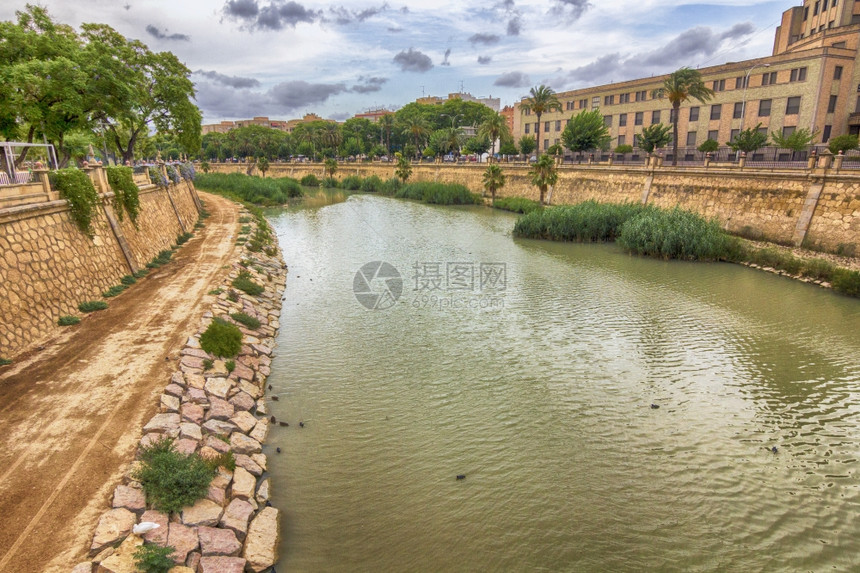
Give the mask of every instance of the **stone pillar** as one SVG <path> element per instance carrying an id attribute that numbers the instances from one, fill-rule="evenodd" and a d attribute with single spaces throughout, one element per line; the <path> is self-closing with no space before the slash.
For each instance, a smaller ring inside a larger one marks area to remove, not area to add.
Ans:
<path id="1" fill-rule="evenodd" d="M 745 167 L 746 159 L 746 154 L 745 152 L 741 152 L 738 159 L 738 164 L 739 168 L 743 169 Z"/>
<path id="2" fill-rule="evenodd" d="M 712 162 L 712 153 L 710 152 L 705 153 L 704 166 L 706 169 L 710 167 L 710 165 Z"/>
<path id="3" fill-rule="evenodd" d="M 833 161 L 833 154 L 828 150 L 824 150 L 819 157 L 818 162 L 818 168 L 829 169 Z"/>
<path id="4" fill-rule="evenodd" d="M 837 172 L 841 170 L 844 158 L 844 155 L 841 149 L 835 157 L 833 161 L 833 167 Z"/>
<path id="5" fill-rule="evenodd" d="M 607 165 L 612 166 L 614 162 L 614 154 L 612 153 L 610 153 L 609 157 Z"/>
<path id="6" fill-rule="evenodd" d="M 812 151 L 808 159 L 807 165 L 807 169 L 812 170 L 815 166 L 817 162 L 817 154 L 815 150 L 812 150 Z"/>
<path id="7" fill-rule="evenodd" d="M 46 196 L 47 201 L 59 200 L 59 193 L 52 190 L 49 179 L 49 170 L 42 168 L 33 168 L 34 179 L 40 183 Z"/>

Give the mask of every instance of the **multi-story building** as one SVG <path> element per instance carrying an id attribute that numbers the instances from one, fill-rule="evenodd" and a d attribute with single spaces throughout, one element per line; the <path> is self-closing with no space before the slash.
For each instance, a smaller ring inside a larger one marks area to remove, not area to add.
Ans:
<path id="1" fill-rule="evenodd" d="M 280 120 L 271 120 L 267 117 L 263 116 L 259 116 L 249 120 L 223 121 L 217 124 L 208 124 L 201 126 L 203 135 L 213 132 L 226 133 L 230 130 L 254 125 L 272 128 L 291 133 L 298 124 L 316 121 L 325 121 L 334 122 L 334 120 L 326 120 L 315 114 L 311 113 L 305 115 L 302 119 Z"/>
<path id="2" fill-rule="evenodd" d="M 354 117 L 359 118 L 367 119 L 373 123 L 377 123 L 382 116 L 389 115 L 393 115 L 395 112 L 385 109 L 380 108 L 376 109 L 369 110 L 365 112 L 355 114 Z"/>
<path id="3" fill-rule="evenodd" d="M 679 145 L 694 148 L 710 138 L 722 145 L 734 138 L 740 130 L 761 125 L 760 130 L 788 135 L 797 129 L 806 128 L 816 133 L 816 141 L 824 143 L 834 136 L 846 133 L 860 134 L 860 0 L 804 0 L 803 5 L 786 10 L 776 32 L 772 56 L 698 69 L 705 84 L 715 92 L 714 97 L 704 104 L 692 99 L 682 104 L 678 120 Z M 561 134 L 569 118 L 583 110 L 599 109 L 610 132 L 613 147 L 624 144 L 635 145 L 643 128 L 656 123 L 670 124 L 672 111 L 669 100 L 652 98 L 652 92 L 663 85 L 666 75 L 556 93 L 563 109 L 541 115 L 540 150 L 560 142 Z M 514 134 L 516 139 L 536 132 L 536 116 L 521 108 L 521 101 L 515 105 Z"/>

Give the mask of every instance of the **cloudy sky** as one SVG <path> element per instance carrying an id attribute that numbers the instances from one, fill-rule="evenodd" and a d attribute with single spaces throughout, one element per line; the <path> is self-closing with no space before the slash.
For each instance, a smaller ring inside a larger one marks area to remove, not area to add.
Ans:
<path id="1" fill-rule="evenodd" d="M 191 69 L 205 123 L 262 115 L 285 120 L 312 112 L 341 121 L 369 108 L 397 108 L 424 95 L 442 96 L 462 90 L 477 97 L 500 97 L 503 105 L 512 104 L 528 93 L 529 87 L 543 83 L 558 91 L 602 84 L 669 72 L 682 66 L 699 67 L 769 55 L 781 13 L 793 4 L 787 1 L 714 0 L 708 3 L 671 0 L 510 0 L 476 2 L 460 0 L 333 0 L 329 3 L 294 0 L 39 0 L 57 20 L 77 27 L 84 22 L 105 22 L 129 38 L 140 39 L 155 51 L 172 51 Z M 0 19 L 11 20 L 26 2 L 0 0 Z"/>

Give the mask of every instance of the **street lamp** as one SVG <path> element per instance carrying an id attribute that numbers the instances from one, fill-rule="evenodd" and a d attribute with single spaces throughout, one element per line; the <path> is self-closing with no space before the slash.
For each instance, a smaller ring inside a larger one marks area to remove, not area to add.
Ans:
<path id="1" fill-rule="evenodd" d="M 444 114 L 440 114 L 440 117 L 450 117 L 452 122 L 452 128 L 456 127 L 455 123 L 457 119 L 458 118 L 462 118 L 464 114 L 458 114 L 454 115 L 446 114 L 442 113 Z"/>
<path id="2" fill-rule="evenodd" d="M 739 131 L 743 132 L 745 121 L 745 110 L 746 94 L 749 78 L 753 70 L 759 67 L 770 67 L 770 63 L 765 63 L 761 64 L 757 64 L 753 66 L 747 71 L 744 82 L 744 86 L 742 104 L 741 123 Z"/>

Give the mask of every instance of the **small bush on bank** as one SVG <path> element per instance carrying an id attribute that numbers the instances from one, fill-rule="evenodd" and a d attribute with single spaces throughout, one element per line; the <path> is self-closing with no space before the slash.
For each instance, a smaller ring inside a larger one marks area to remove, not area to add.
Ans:
<path id="1" fill-rule="evenodd" d="M 224 357 L 232 357 L 238 354 L 241 348 L 242 334 L 238 327 L 221 319 L 216 318 L 210 324 L 201 336 L 200 339 L 201 348 L 206 352 L 215 356 Z"/>
<path id="2" fill-rule="evenodd" d="M 482 201 L 480 195 L 472 193 L 463 185 L 428 182 L 413 182 L 405 185 L 396 191 L 395 197 L 422 201 L 430 204 L 451 205 L 465 205 L 478 204 Z"/>
<path id="3" fill-rule="evenodd" d="M 360 191 L 367 193 L 378 193 L 382 192 L 384 185 L 382 179 L 375 175 L 366 178 L 361 182 Z"/>
<path id="4" fill-rule="evenodd" d="M 322 180 L 322 186 L 326 188 L 332 189 L 336 189 L 340 187 L 340 182 L 336 179 L 332 177 L 328 177 Z"/>
<path id="5" fill-rule="evenodd" d="M 624 204 L 605 204 L 592 201 L 587 201 L 576 205 L 552 207 L 534 210 L 518 219 L 512 233 L 518 237 L 564 241 L 587 242 L 612 241 L 618 237 L 622 225 L 630 218 L 646 209 L 641 205 L 628 203 Z"/>
<path id="6" fill-rule="evenodd" d="M 308 187 L 320 187 L 320 180 L 316 175 L 312 174 L 307 174 L 300 179 L 300 185 Z"/>
<path id="7" fill-rule="evenodd" d="M 108 304 L 103 301 L 86 301 L 79 304 L 78 307 L 79 311 L 87 313 L 103 310 L 108 308 Z"/>
<path id="8" fill-rule="evenodd" d="M 80 323 L 80 318 L 76 316 L 65 315 L 59 317 L 58 322 L 58 326 L 71 326 Z"/>
<path id="9" fill-rule="evenodd" d="M 149 270 L 145 268 L 137 271 L 131 275 L 135 278 L 138 279 L 142 278 L 148 274 Z"/>
<path id="10" fill-rule="evenodd" d="M 183 508 L 192 505 L 198 500 L 206 496 L 210 484 L 217 471 L 196 453 L 185 457 L 173 448 L 173 439 L 165 438 L 140 449 L 139 456 L 142 465 L 134 474 L 134 478 L 142 484 L 148 505 L 156 509 L 167 513 L 178 512 Z"/>
<path id="11" fill-rule="evenodd" d="M 118 295 L 124 291 L 128 287 L 125 285 L 119 284 L 121 285 L 115 285 L 111 287 L 107 290 L 102 293 L 103 298 L 109 298 L 114 297 Z"/>
<path id="12" fill-rule="evenodd" d="M 155 269 L 160 267 L 169 262 L 173 254 L 173 250 L 163 250 L 156 255 L 153 260 L 146 264 L 146 269 Z"/>
<path id="13" fill-rule="evenodd" d="M 121 284 L 128 286 L 135 284 L 137 280 L 134 276 L 130 275 L 125 275 L 120 280 Z"/>
<path id="14" fill-rule="evenodd" d="M 851 296 L 860 297 L 860 272 L 842 268 L 838 268 L 834 270 L 830 281 L 833 288 L 839 292 Z"/>
<path id="15" fill-rule="evenodd" d="M 228 360 L 226 361 L 225 362 L 225 369 L 226 369 L 228 373 L 232 373 L 235 370 L 236 364 L 234 360 Z"/>
<path id="16" fill-rule="evenodd" d="M 245 271 L 240 271 L 239 275 L 231 282 L 232 286 L 252 296 L 256 296 L 260 294 L 264 291 L 264 287 L 256 283 L 252 280 L 249 272 Z"/>
<path id="17" fill-rule="evenodd" d="M 12 360 L 0 357 L 0 367 L 5 366 L 12 364 Z"/>
<path id="18" fill-rule="evenodd" d="M 355 191 L 360 189 L 363 181 L 361 177 L 356 175 L 351 175 L 344 178 L 341 182 L 341 188 L 346 190 Z"/>
<path id="19" fill-rule="evenodd" d="M 261 325 L 261 323 L 258 319 L 243 312 L 237 312 L 230 315 L 232 319 L 236 321 L 250 329 L 254 330 L 258 329 Z"/>
<path id="20" fill-rule="evenodd" d="M 138 547 L 134 554 L 135 563 L 138 569 L 144 573 L 166 573 L 176 565 L 170 556 L 176 551 L 172 546 L 161 546 L 153 544 L 145 544 Z"/>
<path id="21" fill-rule="evenodd" d="M 176 240 L 176 245 L 182 245 L 192 238 L 193 234 L 189 232 L 186 232 L 179 235 Z"/>
<path id="22" fill-rule="evenodd" d="M 497 198 L 493 206 L 494 208 L 525 214 L 538 210 L 543 209 L 539 202 L 521 197 L 503 197 L 501 198 Z"/>
<path id="23" fill-rule="evenodd" d="M 722 229 L 716 220 L 707 220 L 696 214 L 679 208 L 668 210 L 646 209 L 624 222 L 617 242 L 626 249 L 637 254 L 669 259 L 694 260 L 708 260 L 712 261 L 727 258 L 731 248 L 730 244 L 732 240 Z"/>
<path id="24" fill-rule="evenodd" d="M 403 183 L 398 177 L 393 177 L 383 183 L 382 187 L 379 191 L 380 194 L 386 196 L 395 196 L 396 194 L 403 185 Z"/>

